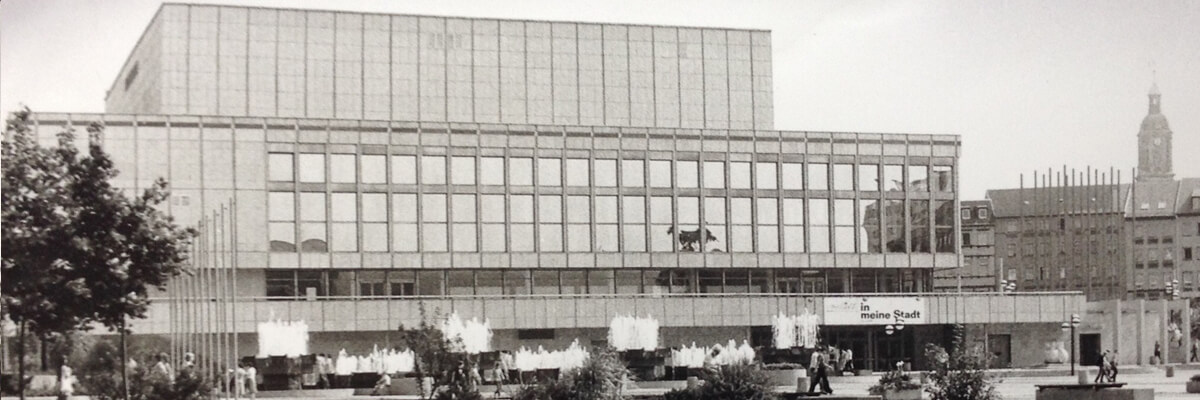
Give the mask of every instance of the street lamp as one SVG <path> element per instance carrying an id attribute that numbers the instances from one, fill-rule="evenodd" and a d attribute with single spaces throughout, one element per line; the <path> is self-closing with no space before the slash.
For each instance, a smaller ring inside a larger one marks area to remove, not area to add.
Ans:
<path id="1" fill-rule="evenodd" d="M 1000 280 L 1000 287 L 1003 293 L 1006 294 L 1013 292 L 1016 288 L 1016 281 L 1014 280 L 1011 281 L 1007 280 Z"/>
<path id="2" fill-rule="evenodd" d="M 1178 279 L 1174 279 L 1165 283 L 1165 293 L 1168 300 L 1173 300 L 1180 295 L 1180 287 Z"/>
<path id="3" fill-rule="evenodd" d="M 887 335 L 891 335 L 897 331 L 900 331 L 904 329 L 904 322 L 903 318 L 897 317 L 896 316 L 894 324 L 889 324 L 885 326 L 885 332 Z"/>
<path id="4" fill-rule="evenodd" d="M 1061 329 L 1065 332 L 1070 332 L 1071 339 L 1070 368 L 1070 372 L 1073 377 L 1075 374 L 1075 335 L 1076 329 L 1080 323 L 1080 318 L 1078 314 L 1072 314 L 1069 322 L 1063 322 L 1061 325 Z"/>

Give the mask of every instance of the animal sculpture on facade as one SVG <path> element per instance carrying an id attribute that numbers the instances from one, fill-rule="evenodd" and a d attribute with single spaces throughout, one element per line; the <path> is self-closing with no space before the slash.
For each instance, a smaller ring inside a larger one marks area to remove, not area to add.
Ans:
<path id="1" fill-rule="evenodd" d="M 699 228 L 692 231 L 686 231 L 680 230 L 678 236 L 678 241 L 681 247 L 681 251 L 695 252 L 699 251 L 698 244 L 701 239 L 701 232 Z M 710 230 L 704 229 L 706 243 L 717 241 L 718 239 Z M 672 226 L 665 232 L 669 235 L 675 235 L 676 228 Z"/>

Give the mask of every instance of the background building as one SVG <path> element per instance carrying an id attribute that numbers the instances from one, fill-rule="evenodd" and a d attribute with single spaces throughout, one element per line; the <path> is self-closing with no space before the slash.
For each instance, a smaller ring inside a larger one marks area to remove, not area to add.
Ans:
<path id="1" fill-rule="evenodd" d="M 1000 279 L 1007 279 L 998 274 L 1001 268 L 997 265 L 995 255 L 995 235 L 994 224 L 990 201 L 984 200 L 975 200 L 971 201 L 961 201 L 959 214 L 962 228 L 962 248 L 963 260 L 960 268 L 937 270 L 934 277 L 934 288 L 939 291 L 957 291 L 978 292 L 997 291 Z"/>

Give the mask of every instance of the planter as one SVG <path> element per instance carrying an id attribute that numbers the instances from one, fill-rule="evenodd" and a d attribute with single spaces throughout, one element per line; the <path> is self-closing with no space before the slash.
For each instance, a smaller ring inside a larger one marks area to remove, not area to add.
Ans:
<path id="1" fill-rule="evenodd" d="M 873 370 L 867 369 L 860 369 L 854 371 L 854 375 L 857 376 L 869 376 L 873 374 Z"/>
<path id="2" fill-rule="evenodd" d="M 1187 381 L 1186 384 L 1186 393 L 1200 393 L 1200 381 Z"/>
<path id="3" fill-rule="evenodd" d="M 904 390 L 886 390 L 882 397 L 885 400 L 919 400 L 923 399 L 923 389 L 906 389 Z"/>
<path id="4" fill-rule="evenodd" d="M 769 385 L 778 386 L 789 386 L 796 383 L 798 378 L 807 377 L 807 373 L 805 369 L 783 369 L 781 370 L 767 370 L 763 371 L 769 378 L 768 383 Z"/>

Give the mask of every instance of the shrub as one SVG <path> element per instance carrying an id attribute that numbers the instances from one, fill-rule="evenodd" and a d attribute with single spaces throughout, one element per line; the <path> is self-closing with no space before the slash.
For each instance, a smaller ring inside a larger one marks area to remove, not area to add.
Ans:
<path id="1" fill-rule="evenodd" d="M 212 390 L 211 382 L 190 370 L 181 371 L 175 379 L 174 385 L 164 378 L 152 372 L 152 364 L 146 363 L 130 369 L 128 375 L 130 396 L 131 400 L 195 400 L 207 398 Z M 122 398 L 122 386 L 121 365 L 119 352 L 113 344 L 107 341 L 98 341 L 93 346 L 82 366 L 77 372 L 84 389 L 94 398 L 100 400 L 113 400 Z"/>
<path id="2" fill-rule="evenodd" d="M 519 390 L 514 396 L 514 400 L 618 400 L 626 398 L 622 389 L 623 384 L 629 376 L 629 372 L 612 349 L 606 349 L 592 356 L 578 369 L 567 371 L 558 379 L 542 384 L 526 386 Z"/>
<path id="3" fill-rule="evenodd" d="M 776 398 L 772 388 L 769 383 L 769 378 L 763 371 L 752 365 L 726 365 L 709 371 L 704 375 L 705 383 L 695 388 L 687 389 L 677 389 L 667 392 L 664 396 L 664 400 L 772 400 Z"/>
<path id="4" fill-rule="evenodd" d="M 869 394 L 876 395 L 881 395 L 888 391 L 896 391 L 918 389 L 924 387 L 918 382 L 913 380 L 912 376 L 899 370 L 892 370 L 883 375 L 877 383 L 868 388 Z"/>
<path id="5" fill-rule="evenodd" d="M 952 351 L 948 352 L 943 348 L 935 344 L 928 344 L 925 351 L 926 357 L 933 365 L 927 375 L 931 384 L 925 389 L 931 396 L 931 400 L 996 400 L 1000 398 L 993 383 L 986 373 L 991 356 L 977 346 L 971 346 L 965 341 L 962 326 L 955 326 Z"/>

